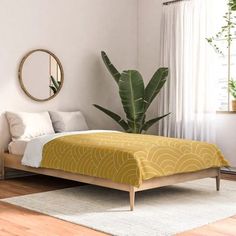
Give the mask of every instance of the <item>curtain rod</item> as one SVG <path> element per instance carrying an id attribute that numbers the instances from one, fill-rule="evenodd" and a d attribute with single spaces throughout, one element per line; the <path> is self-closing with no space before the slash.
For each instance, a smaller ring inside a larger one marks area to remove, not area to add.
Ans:
<path id="1" fill-rule="evenodd" d="M 163 2 L 163 5 L 167 5 L 178 2 L 185 1 L 187 0 L 170 0 L 172 1 Z"/>

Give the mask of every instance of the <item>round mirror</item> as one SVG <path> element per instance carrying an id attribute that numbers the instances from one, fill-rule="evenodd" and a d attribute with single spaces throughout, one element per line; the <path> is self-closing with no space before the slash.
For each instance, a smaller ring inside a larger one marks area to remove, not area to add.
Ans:
<path id="1" fill-rule="evenodd" d="M 27 96 L 36 101 L 47 101 L 53 98 L 58 94 L 62 87 L 64 78 L 63 68 L 58 58 L 51 52 L 47 50 L 41 49 L 37 49 L 32 51 L 31 51 L 24 56 L 20 64 L 18 73 L 20 84 L 23 90 Z"/>

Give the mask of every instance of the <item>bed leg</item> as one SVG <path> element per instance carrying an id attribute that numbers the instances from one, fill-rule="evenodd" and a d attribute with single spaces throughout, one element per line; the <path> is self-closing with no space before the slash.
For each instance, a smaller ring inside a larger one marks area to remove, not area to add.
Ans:
<path id="1" fill-rule="evenodd" d="M 130 210 L 133 211 L 134 210 L 135 196 L 135 191 L 133 186 L 131 186 L 130 189 L 129 193 L 130 201 Z"/>
<path id="2" fill-rule="evenodd" d="M 219 168 L 218 173 L 216 177 L 216 190 L 219 191 L 220 191 L 220 185 L 221 175 L 220 170 Z"/>

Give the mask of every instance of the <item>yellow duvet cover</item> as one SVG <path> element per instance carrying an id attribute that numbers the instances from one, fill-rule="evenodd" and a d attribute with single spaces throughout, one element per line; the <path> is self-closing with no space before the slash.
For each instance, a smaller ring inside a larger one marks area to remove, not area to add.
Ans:
<path id="1" fill-rule="evenodd" d="M 108 132 L 96 133 L 73 135 L 60 137 L 53 140 L 44 145 L 43 152 L 43 158 L 41 163 L 41 167 L 46 168 L 57 169 L 69 172 L 109 179 L 115 182 L 127 184 L 137 187 L 141 185 L 143 180 L 147 180 L 156 177 L 161 177 L 181 173 L 193 172 L 214 167 L 228 166 L 228 162 L 223 157 L 220 150 L 214 145 L 203 142 L 169 138 L 159 136 Z"/>

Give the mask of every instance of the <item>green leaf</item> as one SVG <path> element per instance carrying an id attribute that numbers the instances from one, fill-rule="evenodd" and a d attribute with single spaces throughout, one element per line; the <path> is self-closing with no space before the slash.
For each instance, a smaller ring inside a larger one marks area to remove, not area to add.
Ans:
<path id="1" fill-rule="evenodd" d="M 57 93 L 57 89 L 53 86 L 49 86 L 50 88 L 53 92 L 55 95 Z"/>
<path id="2" fill-rule="evenodd" d="M 163 115 L 163 116 L 152 119 L 146 122 L 142 128 L 143 131 L 146 131 L 153 125 L 157 122 L 159 121 L 170 114 L 172 113 L 167 113 L 169 114 Z"/>
<path id="3" fill-rule="evenodd" d="M 117 122 L 125 131 L 129 131 L 129 127 L 128 125 L 120 116 L 113 112 L 107 109 L 95 104 L 92 105 L 98 109 L 103 112 Z"/>
<path id="4" fill-rule="evenodd" d="M 206 39 L 208 43 L 212 43 L 213 39 L 212 41 L 212 38 L 206 38 Z"/>
<path id="5" fill-rule="evenodd" d="M 51 80 L 53 84 L 56 89 L 57 90 L 58 90 L 60 86 L 56 80 L 55 80 L 53 76 L 50 76 Z"/>
<path id="6" fill-rule="evenodd" d="M 128 122 L 129 127 L 131 128 L 133 133 L 137 133 L 140 132 L 140 129 L 143 118 L 144 112 L 144 84 L 143 79 L 141 75 L 138 71 L 132 70 L 127 70 L 129 71 L 124 71 L 121 75 L 119 82 L 119 92 L 123 106 Z"/>
<path id="7" fill-rule="evenodd" d="M 117 83 L 118 85 L 119 81 L 121 74 L 119 72 L 111 62 L 107 55 L 103 50 L 101 53 L 101 54 L 103 61 L 105 64 L 108 70 L 111 74 Z"/>
<path id="8" fill-rule="evenodd" d="M 154 99 L 160 91 L 163 86 L 164 85 L 166 81 L 166 77 L 168 76 L 168 68 L 159 68 L 155 73 L 145 89 L 145 94 L 144 98 L 145 106 L 145 110 L 146 112 L 148 108 Z"/>
<path id="9" fill-rule="evenodd" d="M 229 91 L 232 96 L 236 99 L 236 81 L 232 79 L 230 80 L 228 86 L 229 84 Z"/>

